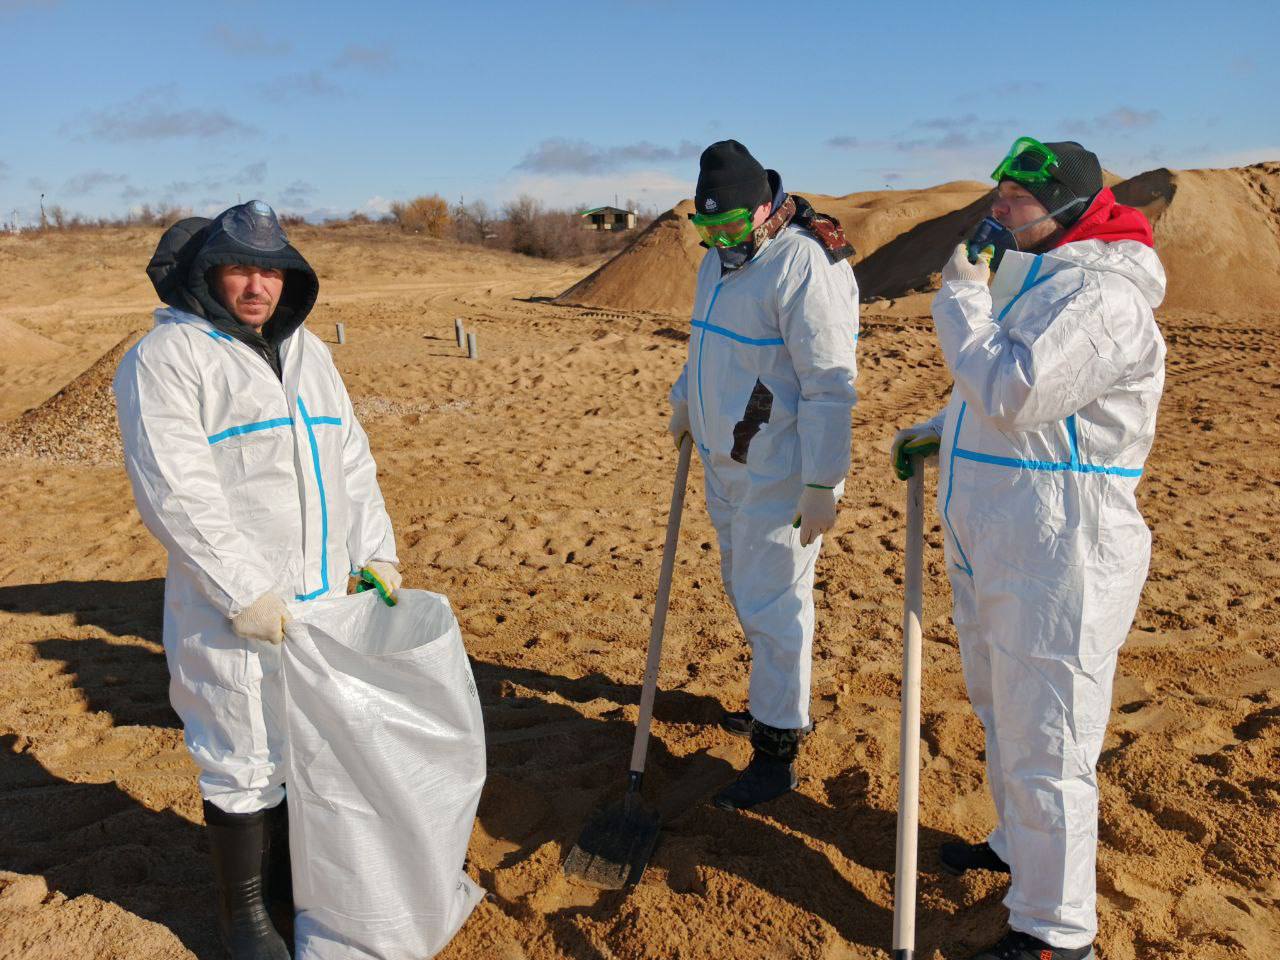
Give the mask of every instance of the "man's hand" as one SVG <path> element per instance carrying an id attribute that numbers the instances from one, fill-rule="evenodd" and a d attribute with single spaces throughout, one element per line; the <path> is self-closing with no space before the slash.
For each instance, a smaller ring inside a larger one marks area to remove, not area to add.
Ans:
<path id="1" fill-rule="evenodd" d="M 940 433 L 930 424 L 920 424 L 897 431 L 891 450 L 891 461 L 899 480 L 908 480 L 912 475 L 911 458 L 917 454 L 926 458 L 937 454 L 941 443 Z"/>
<path id="2" fill-rule="evenodd" d="M 954 282 L 969 281 L 987 284 L 990 274 L 990 263 L 995 248 L 984 248 L 979 255 L 976 263 L 971 263 L 968 258 L 967 244 L 961 243 L 955 249 L 952 256 L 943 269 L 941 276 L 942 282 Z"/>
<path id="3" fill-rule="evenodd" d="M 684 436 L 690 433 L 690 419 L 687 405 L 680 405 L 674 409 L 667 428 L 673 439 L 675 445 L 679 450 Z"/>
<path id="4" fill-rule="evenodd" d="M 834 490 L 829 488 L 806 485 L 799 499 L 793 526 L 800 530 L 800 541 L 802 546 L 808 546 L 824 533 L 833 528 L 836 517 L 836 499 Z"/>
<path id="5" fill-rule="evenodd" d="M 357 592 L 363 592 L 370 589 L 376 590 L 387 605 L 392 607 L 397 603 L 396 594 L 402 583 L 402 576 L 396 566 L 390 563 L 375 560 L 368 563 L 360 572 L 360 583 L 357 587 Z"/>
<path id="6" fill-rule="evenodd" d="M 279 644 L 283 639 L 283 625 L 291 619 L 285 601 L 274 592 L 263 595 L 231 619 L 232 630 L 239 636 L 246 639 L 275 644 Z"/>

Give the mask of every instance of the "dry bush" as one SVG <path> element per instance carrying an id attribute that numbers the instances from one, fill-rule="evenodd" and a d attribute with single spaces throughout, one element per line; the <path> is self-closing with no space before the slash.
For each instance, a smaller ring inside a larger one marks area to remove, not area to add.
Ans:
<path id="1" fill-rule="evenodd" d="M 547 209 L 537 200 L 527 195 L 505 204 L 497 233 L 502 245 L 514 252 L 547 259 L 566 259 L 589 258 L 615 252 L 626 246 L 652 217 L 638 217 L 636 229 L 629 231 L 599 231 L 587 229 L 577 210 Z"/>
<path id="2" fill-rule="evenodd" d="M 391 204 L 391 215 L 402 230 L 417 233 L 421 233 L 434 238 L 443 238 L 450 229 L 451 220 L 448 203 L 438 195 L 417 197 L 407 202 L 396 201 Z"/>
<path id="3" fill-rule="evenodd" d="M 32 235 L 53 231 L 76 231 L 141 226 L 154 226 L 167 227 L 185 218 L 192 216 L 192 212 L 187 208 L 169 204 L 153 206 L 145 204 L 122 217 L 92 217 L 68 211 L 60 205 L 54 204 L 41 213 L 41 222 L 39 226 L 26 228 L 21 232 Z"/>
<path id="4" fill-rule="evenodd" d="M 484 245 L 489 241 L 500 239 L 497 230 L 499 223 L 497 215 L 491 212 L 483 199 L 469 204 L 458 203 L 452 210 L 454 237 L 458 242 Z"/>

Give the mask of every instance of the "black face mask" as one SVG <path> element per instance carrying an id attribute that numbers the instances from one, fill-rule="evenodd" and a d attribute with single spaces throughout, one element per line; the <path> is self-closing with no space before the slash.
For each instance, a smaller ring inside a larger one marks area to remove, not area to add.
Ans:
<path id="1" fill-rule="evenodd" d="M 970 262 L 975 264 L 983 249 L 991 247 L 994 251 L 990 264 L 991 271 L 997 270 L 1006 251 L 1020 249 L 1017 238 L 1018 234 L 1035 225 L 1054 218 L 1074 206 L 1088 202 L 1088 198 L 1078 197 L 1058 209 L 1015 229 L 1011 229 L 990 216 L 985 217 L 976 227 L 967 242 L 967 254 Z"/>
<path id="2" fill-rule="evenodd" d="M 756 248 L 754 237 L 733 247 L 723 248 L 719 247 L 715 248 L 720 259 L 722 270 L 729 271 L 738 269 L 745 265 L 754 255 Z"/>
<path id="3" fill-rule="evenodd" d="M 993 217 L 988 216 L 979 223 L 967 241 L 967 254 L 970 263 L 976 263 L 981 252 L 988 247 L 992 247 L 994 252 L 989 264 L 992 271 L 997 270 L 1004 254 L 1008 249 L 1018 249 L 1015 233 Z"/>

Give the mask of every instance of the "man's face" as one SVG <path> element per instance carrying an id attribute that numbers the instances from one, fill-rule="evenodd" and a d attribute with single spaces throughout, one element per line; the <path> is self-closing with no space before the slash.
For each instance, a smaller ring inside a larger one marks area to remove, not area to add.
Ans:
<path id="1" fill-rule="evenodd" d="M 215 294 L 237 320 L 259 332 L 274 313 L 284 286 L 284 275 L 282 270 L 234 264 L 218 267 L 215 276 Z"/>
<path id="2" fill-rule="evenodd" d="M 1049 211 L 1027 190 L 1009 179 L 998 184 L 996 197 L 991 208 L 991 215 L 1003 225 L 1014 231 L 1047 215 Z M 1034 249 L 1059 230 L 1059 225 L 1053 219 L 1047 219 L 1016 235 L 1019 248 L 1025 250 Z"/>

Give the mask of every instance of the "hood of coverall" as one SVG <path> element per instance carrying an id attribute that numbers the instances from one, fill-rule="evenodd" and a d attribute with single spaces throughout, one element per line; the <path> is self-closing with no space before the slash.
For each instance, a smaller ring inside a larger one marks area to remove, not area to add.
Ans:
<path id="1" fill-rule="evenodd" d="M 1119 204 L 1109 188 L 1102 190 L 1078 222 L 1046 256 L 1070 261 L 1084 268 L 1120 274 L 1134 283 L 1152 308 L 1157 308 L 1164 298 L 1166 287 L 1165 271 L 1154 249 L 1151 226 L 1143 214 L 1137 209 Z"/>
<path id="2" fill-rule="evenodd" d="M 278 249 L 266 251 L 249 246 L 227 231 L 225 213 L 215 220 L 195 217 L 182 220 L 170 227 L 161 238 L 147 270 L 160 299 L 168 305 L 204 318 L 218 329 L 266 354 L 270 363 L 277 347 L 300 327 L 313 307 L 318 294 L 318 279 L 312 267 L 293 245 L 286 242 Z M 243 264 L 284 271 L 283 289 L 274 313 L 259 333 L 237 320 L 213 293 L 211 287 L 212 273 L 217 267 L 230 264 Z"/>

